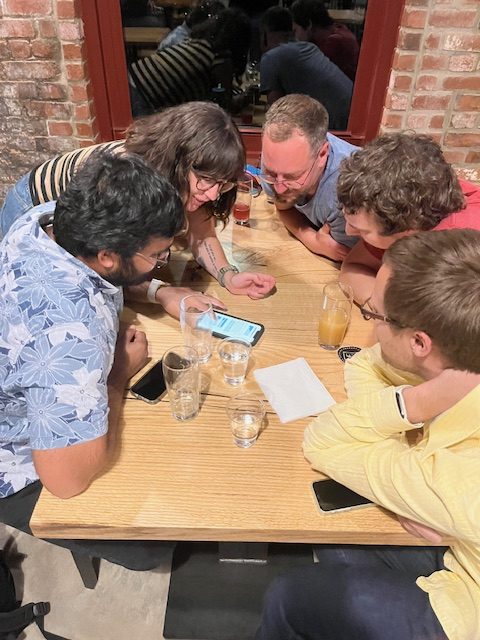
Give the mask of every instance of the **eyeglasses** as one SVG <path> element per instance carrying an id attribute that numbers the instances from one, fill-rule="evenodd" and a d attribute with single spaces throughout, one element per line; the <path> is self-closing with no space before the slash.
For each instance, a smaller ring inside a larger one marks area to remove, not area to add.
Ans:
<path id="1" fill-rule="evenodd" d="M 359 309 L 364 320 L 376 320 L 387 323 L 395 325 L 400 328 L 405 328 L 404 326 L 386 315 L 375 312 L 366 307 L 369 305 L 370 297 L 364 302 L 364 304 L 359 306 Z"/>
<path id="2" fill-rule="evenodd" d="M 153 267 L 151 268 L 160 269 L 166 266 L 169 263 L 171 252 L 169 248 L 168 250 L 155 258 L 150 258 L 139 252 L 135 252 L 135 254 L 141 257 L 149 263 Z"/>
<path id="3" fill-rule="evenodd" d="M 220 194 L 226 193 L 235 187 L 237 183 L 236 182 L 220 180 L 206 176 L 199 175 L 194 169 L 193 173 L 197 179 L 196 186 L 199 191 L 205 192 L 215 186 L 218 186 Z"/>
<path id="4" fill-rule="evenodd" d="M 277 177 L 272 175 L 268 173 L 260 173 L 258 177 L 262 180 L 268 184 L 273 185 L 284 185 L 289 186 L 295 188 L 299 188 L 304 186 L 308 179 L 316 163 L 318 157 L 320 153 L 321 149 L 315 156 L 314 160 L 307 173 L 305 177 L 302 181 L 293 179 L 282 180 L 278 180 Z"/>

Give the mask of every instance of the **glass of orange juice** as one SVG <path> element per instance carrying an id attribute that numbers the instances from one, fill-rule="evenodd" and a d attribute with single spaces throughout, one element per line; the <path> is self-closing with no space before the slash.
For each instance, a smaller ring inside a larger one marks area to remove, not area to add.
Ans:
<path id="1" fill-rule="evenodd" d="M 328 350 L 333 350 L 338 348 L 341 344 L 343 340 L 350 320 L 353 297 L 353 292 L 351 286 L 338 282 L 326 283 L 323 289 L 322 303 L 318 328 L 318 340 L 321 347 Z"/>

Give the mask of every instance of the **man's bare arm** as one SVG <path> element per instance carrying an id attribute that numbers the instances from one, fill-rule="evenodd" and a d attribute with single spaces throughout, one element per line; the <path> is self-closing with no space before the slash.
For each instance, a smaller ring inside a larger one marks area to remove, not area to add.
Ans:
<path id="1" fill-rule="evenodd" d="M 363 240 L 359 240 L 357 244 L 352 249 L 343 262 L 340 274 L 340 281 L 344 283 L 348 284 L 352 287 L 355 301 L 362 304 L 370 297 L 373 290 L 374 282 L 376 274 L 381 265 L 381 260 L 372 255 L 365 246 Z"/>

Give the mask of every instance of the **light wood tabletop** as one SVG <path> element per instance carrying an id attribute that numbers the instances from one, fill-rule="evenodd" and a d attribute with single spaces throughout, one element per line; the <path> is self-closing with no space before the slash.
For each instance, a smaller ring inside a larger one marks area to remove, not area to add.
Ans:
<path id="1" fill-rule="evenodd" d="M 218 359 L 215 352 L 208 364 L 202 367 L 202 399 L 199 416 L 184 423 L 172 419 L 167 398 L 156 405 L 149 405 L 127 394 L 123 413 L 118 451 L 109 469 L 82 494 L 69 500 L 60 500 L 43 490 L 31 520 L 34 535 L 51 538 L 151 539 L 265 542 L 296 542 L 376 544 L 422 544 L 419 540 L 406 533 L 391 514 L 375 506 L 337 514 L 322 515 L 314 502 L 311 483 L 322 475 L 312 470 L 303 457 L 301 447 L 303 432 L 310 418 L 282 424 L 268 403 L 267 419 L 256 444 L 245 451 L 234 446 L 225 411 L 226 398 L 239 392 L 252 391 L 262 394 L 251 372 L 256 369 L 303 356 L 337 401 L 344 400 L 343 367 L 336 353 L 322 350 L 317 344 L 317 325 L 321 290 L 324 283 L 338 276 L 338 267 L 328 260 L 312 254 L 286 232 L 275 212 L 262 195 L 255 202 L 250 227 L 241 228 L 231 222 L 219 233 L 228 257 L 243 270 L 250 268 L 271 273 L 277 277 L 277 291 L 267 299 L 256 301 L 230 294 L 194 264 L 188 251 L 176 246 L 169 269 L 171 279 L 218 296 L 226 302 L 229 312 L 265 324 L 265 333 L 253 350 L 245 385 L 232 387 L 223 382 Z M 124 319 L 144 328 L 148 336 L 152 360 L 159 359 L 165 350 L 182 341 L 179 323 L 154 306 L 144 304 L 125 310 Z M 372 343 L 372 323 L 364 322 L 356 307 L 344 344 L 366 346 Z"/>

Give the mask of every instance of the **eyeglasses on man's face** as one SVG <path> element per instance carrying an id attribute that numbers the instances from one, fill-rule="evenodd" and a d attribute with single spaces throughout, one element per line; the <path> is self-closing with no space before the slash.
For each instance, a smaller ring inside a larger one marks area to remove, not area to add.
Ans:
<path id="1" fill-rule="evenodd" d="M 370 309 L 370 298 L 368 298 L 363 304 L 359 306 L 359 309 L 363 318 L 368 321 L 369 320 L 376 320 L 387 323 L 395 325 L 400 328 L 404 328 L 404 326 L 393 319 L 384 314 L 378 313 Z"/>
<path id="2" fill-rule="evenodd" d="M 205 192 L 218 185 L 218 190 L 220 194 L 226 193 L 235 187 L 237 183 L 232 181 L 225 181 L 214 178 L 208 176 L 202 175 L 193 170 L 196 180 L 196 187 L 200 192 Z"/>
<path id="3" fill-rule="evenodd" d="M 162 252 L 156 256 L 148 257 L 143 254 L 139 252 L 135 252 L 135 254 L 141 257 L 153 267 L 151 268 L 160 269 L 164 267 L 169 263 L 171 253 L 170 248 Z"/>
<path id="4" fill-rule="evenodd" d="M 308 180 L 312 171 L 315 166 L 317 160 L 321 150 L 321 148 L 317 154 L 316 154 L 312 164 L 303 180 L 293 178 L 289 179 L 278 180 L 276 176 L 267 172 L 263 172 L 259 174 L 259 178 L 268 184 L 273 185 L 283 185 L 287 187 L 294 188 L 300 188 L 304 186 Z"/>

